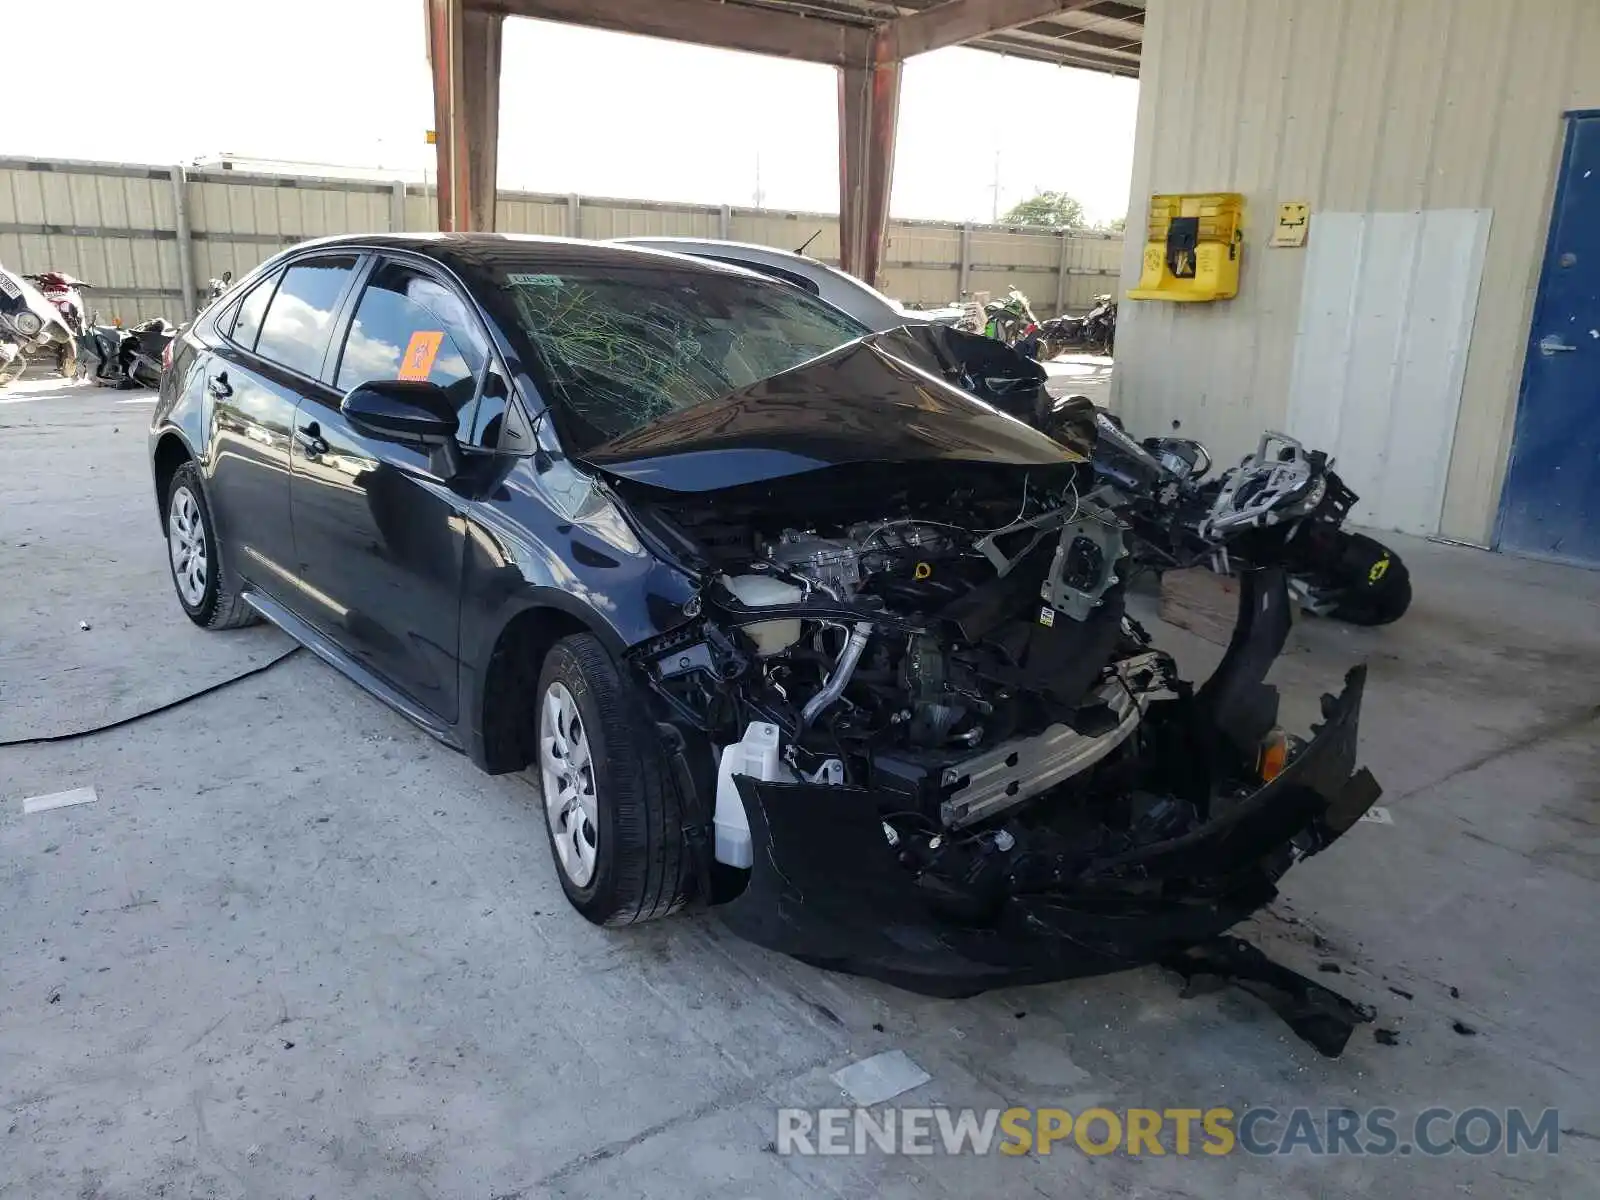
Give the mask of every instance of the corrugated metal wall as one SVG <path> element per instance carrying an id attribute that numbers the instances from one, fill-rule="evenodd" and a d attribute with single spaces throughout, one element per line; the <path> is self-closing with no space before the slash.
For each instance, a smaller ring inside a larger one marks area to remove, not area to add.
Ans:
<path id="1" fill-rule="evenodd" d="M 0 262 L 17 271 L 65 270 L 100 286 L 90 294 L 91 307 L 129 322 L 156 315 L 176 316 L 181 294 L 174 168 L 0 158 Z M 284 246 L 305 238 L 358 231 L 434 228 L 435 197 L 416 185 L 206 170 L 188 172 L 184 180 L 195 288 L 229 269 L 239 276 Z M 1029 294 L 1039 315 L 1090 307 L 1094 295 L 1113 289 L 1121 258 L 1120 238 L 1016 232 L 998 228 L 922 222 L 891 222 L 885 258 L 885 290 L 908 303 L 939 304 L 958 298 L 964 273 L 969 291 L 1001 292 L 1013 284 Z M 828 215 L 502 191 L 496 211 L 500 231 L 591 238 L 654 235 L 730 239 L 795 249 L 819 232 L 807 253 L 837 263 L 838 218 Z"/>
<path id="2" fill-rule="evenodd" d="M 1590 0 L 1149 0 L 1141 72 L 1142 82 L 1128 229 L 1143 229 L 1150 193 L 1240 191 L 1249 202 L 1240 292 L 1234 301 L 1189 305 L 1128 301 L 1120 308 L 1115 402 L 1136 429 L 1168 428 L 1174 418 L 1229 459 L 1252 447 L 1260 429 L 1284 422 L 1306 252 L 1266 247 L 1278 203 L 1311 202 L 1310 238 L 1316 239 L 1316 211 L 1401 212 L 1429 209 L 1491 209 L 1493 214 L 1449 470 L 1441 532 L 1480 543 L 1488 538 L 1504 472 L 1566 110 L 1600 105 L 1600 3 Z M 1138 278 L 1140 249 L 1136 235 L 1123 250 L 1123 288 Z"/>

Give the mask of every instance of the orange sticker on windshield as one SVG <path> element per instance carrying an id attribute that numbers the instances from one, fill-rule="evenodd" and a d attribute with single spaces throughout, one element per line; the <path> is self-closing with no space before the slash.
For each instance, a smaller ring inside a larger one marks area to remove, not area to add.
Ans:
<path id="1" fill-rule="evenodd" d="M 412 335 L 404 353 L 398 376 L 399 380 L 418 381 L 427 381 L 440 349 L 444 335 L 442 331 L 418 331 Z"/>

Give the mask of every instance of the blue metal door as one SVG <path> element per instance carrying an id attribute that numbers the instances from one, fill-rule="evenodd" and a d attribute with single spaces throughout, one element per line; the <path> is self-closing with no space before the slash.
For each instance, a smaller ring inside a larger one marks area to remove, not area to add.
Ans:
<path id="1" fill-rule="evenodd" d="M 1536 302 L 1508 473 L 1502 499 L 1498 547 L 1510 552 L 1600 567 L 1600 113 L 1570 114 L 1545 261 Z"/>

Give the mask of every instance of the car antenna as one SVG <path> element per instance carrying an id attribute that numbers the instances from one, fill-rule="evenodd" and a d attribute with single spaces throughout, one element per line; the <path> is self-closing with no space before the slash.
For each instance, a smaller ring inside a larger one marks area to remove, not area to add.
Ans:
<path id="1" fill-rule="evenodd" d="M 822 231 L 821 226 L 794 252 L 797 254 L 804 254 L 807 249 L 820 235 Z"/>

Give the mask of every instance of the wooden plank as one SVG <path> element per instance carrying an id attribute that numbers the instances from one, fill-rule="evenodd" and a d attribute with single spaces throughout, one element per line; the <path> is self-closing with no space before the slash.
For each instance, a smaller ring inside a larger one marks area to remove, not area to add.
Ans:
<path id="1" fill-rule="evenodd" d="M 1208 641 L 1224 646 L 1229 643 L 1237 620 L 1240 588 L 1236 579 L 1216 574 L 1205 568 L 1166 571 L 1162 576 L 1159 617 L 1167 623 L 1189 631 Z"/>

